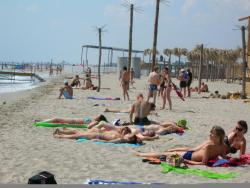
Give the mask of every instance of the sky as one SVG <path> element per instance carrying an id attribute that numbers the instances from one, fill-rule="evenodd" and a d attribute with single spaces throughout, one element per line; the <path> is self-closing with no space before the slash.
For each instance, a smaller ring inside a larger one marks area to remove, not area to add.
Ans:
<path id="1" fill-rule="evenodd" d="M 121 0 L 0 0 L 0 61 L 14 61 L 18 62 L 27 61 L 37 62 L 46 61 L 60 62 L 64 61 L 77 64 L 80 64 L 81 46 L 85 44 L 98 45 L 98 35 L 95 27 L 100 27 L 105 25 L 105 31 L 102 40 L 104 46 L 110 46 L 124 48 L 128 48 L 129 18 L 129 11 L 121 5 L 125 2 Z M 168 5 L 161 4 L 160 9 L 158 43 L 157 47 L 159 52 L 166 48 L 172 48 L 177 47 L 191 49 L 197 45 L 202 43 L 209 48 L 235 48 L 241 45 L 241 34 L 240 30 L 235 30 L 238 26 L 248 24 L 245 22 L 239 22 L 237 18 L 250 16 L 250 0 L 169 0 Z M 134 14 L 133 43 L 133 49 L 140 50 L 152 48 L 153 42 L 154 19 L 155 15 L 155 0 L 130 0 L 138 7 L 144 12 Z M 97 64 L 98 50 L 89 50 L 89 64 Z M 107 61 L 107 52 L 103 52 L 103 62 Z M 114 60 L 115 61 L 116 56 L 122 56 L 122 53 L 116 53 Z"/>

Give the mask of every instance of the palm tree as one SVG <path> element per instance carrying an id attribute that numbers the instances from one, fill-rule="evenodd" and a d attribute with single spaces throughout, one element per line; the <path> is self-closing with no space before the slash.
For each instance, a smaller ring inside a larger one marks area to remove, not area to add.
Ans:
<path id="1" fill-rule="evenodd" d="M 171 49 L 164 49 L 163 52 L 163 54 L 167 56 L 168 57 L 169 57 L 168 61 L 168 65 L 170 69 L 171 69 L 170 65 L 171 67 L 171 57 L 173 53 L 173 50 Z"/>
<path id="2" fill-rule="evenodd" d="M 156 4 L 155 19 L 154 29 L 153 44 L 153 48 L 152 61 L 152 65 L 151 70 L 153 71 L 154 66 L 156 65 L 156 60 L 157 48 L 157 44 L 158 28 L 159 15 L 160 5 L 160 1 L 162 0 L 156 0 Z"/>

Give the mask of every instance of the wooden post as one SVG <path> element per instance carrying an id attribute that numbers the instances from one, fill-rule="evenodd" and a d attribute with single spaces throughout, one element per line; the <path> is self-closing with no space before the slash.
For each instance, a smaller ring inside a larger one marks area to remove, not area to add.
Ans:
<path id="1" fill-rule="evenodd" d="M 84 74 L 84 69 L 83 56 L 83 48 L 82 46 L 81 55 L 81 63 L 79 64 L 81 64 L 83 68 L 83 72 Z"/>
<path id="2" fill-rule="evenodd" d="M 128 59 L 128 70 L 129 72 L 131 67 L 132 53 L 132 46 L 133 36 L 132 38 L 133 30 L 133 16 L 134 6 L 132 3 L 130 6 L 130 19 L 129 34 L 129 44 Z"/>
<path id="3" fill-rule="evenodd" d="M 102 50 L 101 45 L 102 47 L 102 38 L 101 37 L 102 33 L 102 29 L 100 28 L 98 28 L 99 40 L 99 57 L 98 72 L 98 87 L 97 92 L 100 92 L 101 84 L 100 70 L 101 62 Z"/>
<path id="4" fill-rule="evenodd" d="M 246 48 L 245 33 L 246 28 L 243 26 L 241 27 L 242 37 L 242 46 L 243 50 L 242 57 L 243 61 L 242 68 L 242 89 L 241 98 L 244 99 L 246 98 L 246 71 L 247 67 L 246 54 Z"/>
<path id="5" fill-rule="evenodd" d="M 198 93 L 200 94 L 201 93 L 200 88 L 201 88 L 202 74 L 203 59 L 203 44 L 201 44 L 200 51 L 200 59 L 199 70 L 198 85 L 199 89 L 198 87 Z"/>
<path id="6" fill-rule="evenodd" d="M 158 28 L 159 14 L 160 4 L 160 0 L 156 0 L 156 9 L 155 18 L 154 31 L 153 46 L 152 62 L 151 70 L 152 72 L 156 64 L 156 59 L 157 43 Z"/>

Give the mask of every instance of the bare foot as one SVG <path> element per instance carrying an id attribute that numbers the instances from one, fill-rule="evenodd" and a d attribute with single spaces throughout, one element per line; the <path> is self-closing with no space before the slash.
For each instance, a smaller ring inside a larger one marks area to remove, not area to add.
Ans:
<path id="1" fill-rule="evenodd" d="M 59 129 L 58 128 L 54 131 L 53 135 L 56 136 L 54 135 L 59 135 Z"/>

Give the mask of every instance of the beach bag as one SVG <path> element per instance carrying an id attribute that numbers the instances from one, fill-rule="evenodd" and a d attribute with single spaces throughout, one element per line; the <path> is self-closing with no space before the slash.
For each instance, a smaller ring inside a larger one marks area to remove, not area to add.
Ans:
<path id="1" fill-rule="evenodd" d="M 33 176 L 30 179 L 29 177 L 28 184 L 57 184 L 56 180 L 55 179 L 54 175 L 49 172 L 45 171 L 39 173 L 38 174 Z"/>
<path id="2" fill-rule="evenodd" d="M 170 155 L 172 156 L 166 158 L 166 162 L 171 165 L 177 167 L 181 167 L 181 164 L 184 164 L 185 166 L 183 158 L 179 155 L 177 154 L 174 155 Z"/>

